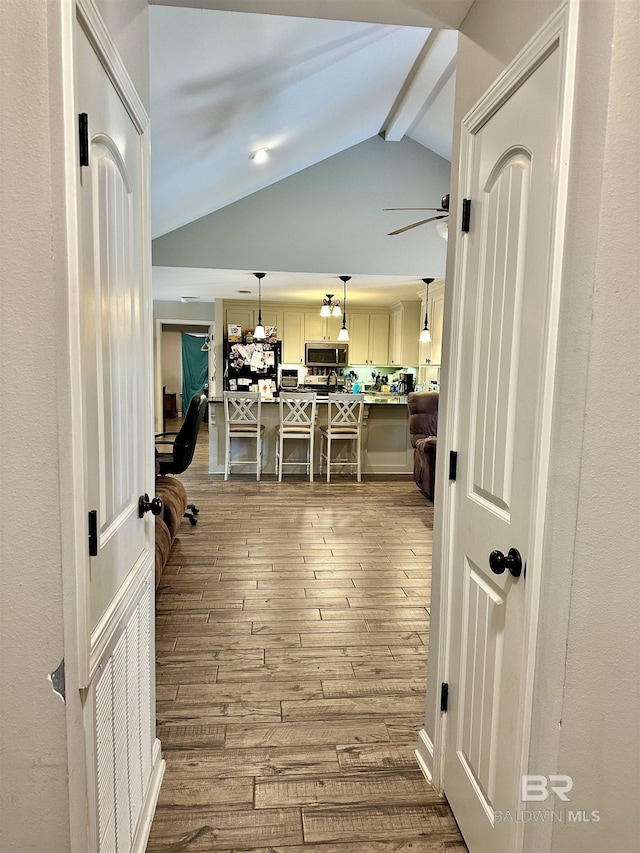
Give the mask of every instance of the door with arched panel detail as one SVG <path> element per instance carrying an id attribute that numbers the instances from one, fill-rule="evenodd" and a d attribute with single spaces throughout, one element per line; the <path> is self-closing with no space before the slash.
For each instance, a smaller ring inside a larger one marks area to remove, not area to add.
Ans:
<path id="1" fill-rule="evenodd" d="M 457 471 L 452 510 L 450 676 L 444 789 L 469 847 L 476 853 L 514 853 L 518 848 L 517 814 L 521 811 L 520 781 L 526 744 L 527 703 L 530 699 L 527 658 L 528 636 L 536 610 L 526 572 L 532 546 L 539 481 L 538 457 L 544 389 L 544 365 L 549 343 L 549 300 L 553 270 L 554 220 L 563 52 L 558 41 L 547 50 L 507 96 L 494 102 L 465 138 L 466 159 L 463 163 L 464 193 L 471 202 L 470 230 L 462 236 L 458 382 L 456 423 Z"/>

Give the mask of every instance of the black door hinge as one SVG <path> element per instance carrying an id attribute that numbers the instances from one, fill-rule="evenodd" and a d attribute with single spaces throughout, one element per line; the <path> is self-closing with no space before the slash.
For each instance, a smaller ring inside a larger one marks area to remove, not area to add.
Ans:
<path id="1" fill-rule="evenodd" d="M 97 556 L 98 552 L 98 536 L 97 513 L 96 509 L 88 512 L 88 529 L 89 551 L 89 556 Z"/>
<path id="2" fill-rule="evenodd" d="M 465 198 L 462 203 L 461 231 L 464 233 L 468 233 L 470 229 L 471 200 L 470 198 Z"/>
<path id="3" fill-rule="evenodd" d="M 88 123 L 88 113 L 79 113 L 79 158 L 80 166 L 89 166 L 89 146 Z"/>
<path id="4" fill-rule="evenodd" d="M 448 683 L 444 682 L 441 685 L 440 710 L 442 712 L 448 712 L 448 697 L 449 687 Z"/>
<path id="5" fill-rule="evenodd" d="M 456 481 L 457 475 L 457 451 L 451 450 L 449 458 L 449 481 Z"/>

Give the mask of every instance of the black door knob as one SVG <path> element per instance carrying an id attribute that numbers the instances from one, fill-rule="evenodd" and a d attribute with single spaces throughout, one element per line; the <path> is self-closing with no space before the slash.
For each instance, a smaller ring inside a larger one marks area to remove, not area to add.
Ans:
<path id="1" fill-rule="evenodd" d="M 489 564 L 491 571 L 497 574 L 502 574 L 507 569 L 514 578 L 520 577 L 522 570 L 522 560 L 519 552 L 516 548 L 511 548 L 506 556 L 501 551 L 495 550 L 489 556 Z"/>
<path id="2" fill-rule="evenodd" d="M 150 511 L 155 516 L 159 516 L 163 509 L 163 503 L 161 498 L 155 497 L 150 501 L 149 496 L 147 493 L 139 497 L 139 517 L 142 518 L 146 512 Z"/>

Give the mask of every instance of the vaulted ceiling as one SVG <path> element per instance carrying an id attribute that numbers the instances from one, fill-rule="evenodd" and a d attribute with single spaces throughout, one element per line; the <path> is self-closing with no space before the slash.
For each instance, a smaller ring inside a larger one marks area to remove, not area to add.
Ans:
<path id="1" fill-rule="evenodd" d="M 159 0 L 150 0 L 150 66 L 152 137 L 152 236 L 164 235 L 381 133 L 390 145 L 406 136 L 450 160 L 457 34 L 456 29 L 473 0 Z M 263 164 L 249 158 L 252 151 L 268 147 L 270 158 Z"/>

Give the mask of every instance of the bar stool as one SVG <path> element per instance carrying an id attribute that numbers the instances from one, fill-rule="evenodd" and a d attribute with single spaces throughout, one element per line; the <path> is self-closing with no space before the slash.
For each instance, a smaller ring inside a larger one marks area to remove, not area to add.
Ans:
<path id="1" fill-rule="evenodd" d="M 316 413 L 316 392 L 298 393 L 281 391 L 279 395 L 279 402 L 280 422 L 277 427 L 276 466 L 279 482 L 282 481 L 283 465 L 306 465 L 309 475 L 309 481 L 313 482 L 314 437 Z M 306 464 L 300 460 L 292 461 L 284 461 L 284 439 L 294 439 L 305 440 L 308 444 Z"/>
<path id="2" fill-rule="evenodd" d="M 357 465 L 357 482 L 361 482 L 361 438 L 363 419 L 364 394 L 330 394 L 328 398 L 328 423 L 320 427 L 320 473 L 322 473 L 322 461 L 326 459 L 327 469 L 327 482 L 330 482 L 331 466 L 346 465 Z M 355 461 L 331 460 L 331 446 L 333 441 L 355 441 Z M 326 440 L 326 452 L 322 451 Z"/>
<path id="3" fill-rule="evenodd" d="M 261 469 L 262 437 L 265 429 L 261 422 L 261 400 L 259 393 L 224 391 L 225 428 L 225 466 L 224 481 L 228 480 L 231 465 L 256 464 L 256 479 L 260 481 Z M 256 442 L 256 455 L 254 459 L 231 461 L 231 442 L 232 438 L 247 438 Z"/>

